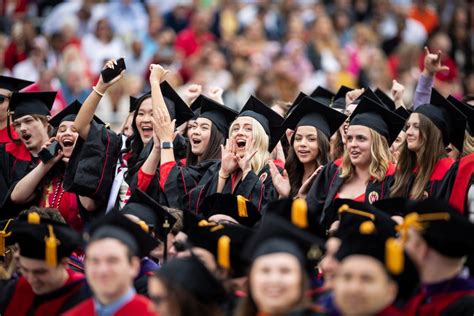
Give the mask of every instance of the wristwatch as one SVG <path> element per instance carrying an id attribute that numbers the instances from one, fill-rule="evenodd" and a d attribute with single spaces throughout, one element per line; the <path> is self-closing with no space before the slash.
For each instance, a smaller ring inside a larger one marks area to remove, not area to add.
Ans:
<path id="1" fill-rule="evenodd" d="M 171 149 L 175 148 L 173 146 L 173 142 L 167 141 L 162 141 L 160 145 L 161 149 Z"/>

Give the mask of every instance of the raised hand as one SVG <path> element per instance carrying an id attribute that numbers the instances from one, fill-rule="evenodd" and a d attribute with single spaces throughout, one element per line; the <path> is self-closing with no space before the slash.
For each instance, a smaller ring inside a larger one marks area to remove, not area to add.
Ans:
<path id="1" fill-rule="evenodd" d="M 150 83 L 157 83 L 159 84 L 169 72 L 169 70 L 164 69 L 161 65 L 157 64 L 150 64 L 149 68 L 150 72 L 150 74 L 149 79 Z"/>
<path id="2" fill-rule="evenodd" d="M 151 119 L 153 126 L 153 131 L 155 136 L 160 142 L 167 141 L 173 141 L 175 134 L 174 132 L 175 128 L 175 124 L 176 120 L 171 120 L 169 114 L 166 109 L 159 107 L 154 110 L 154 115 Z M 155 142 L 155 137 L 154 140 Z"/>
<path id="3" fill-rule="evenodd" d="M 253 157 L 256 153 L 257 151 L 255 148 L 255 141 L 254 139 L 251 143 L 247 142 L 246 146 L 245 151 L 246 154 L 242 157 L 236 156 L 236 160 L 240 169 L 241 169 L 244 175 L 251 171 L 251 166 L 250 162 Z"/>
<path id="4" fill-rule="evenodd" d="M 281 174 L 276 166 L 273 161 L 274 160 L 269 159 L 268 162 L 269 167 L 273 185 L 281 198 L 284 198 L 289 196 L 291 191 L 291 187 L 288 175 L 286 170 L 283 170 L 283 174 Z"/>
<path id="5" fill-rule="evenodd" d="M 217 102 L 223 104 L 224 102 L 222 98 L 223 93 L 223 89 L 219 87 L 213 86 L 211 86 L 208 90 L 208 94 L 207 92 L 208 97 Z"/>
<path id="6" fill-rule="evenodd" d="M 235 153 L 236 149 L 235 139 L 231 138 L 226 140 L 225 146 L 221 145 L 221 165 L 219 175 L 223 177 L 227 177 L 235 171 L 239 165 L 238 166 L 236 155 Z"/>
<path id="7" fill-rule="evenodd" d="M 320 172 L 323 168 L 325 166 L 319 166 L 313 173 L 302 185 L 298 192 L 298 197 L 303 198 L 305 198 L 316 177 Z"/>
<path id="8" fill-rule="evenodd" d="M 346 105 L 350 104 L 355 101 L 358 97 L 364 93 L 365 89 L 363 88 L 359 89 L 355 89 L 350 91 L 346 93 L 345 99 Z"/>
<path id="9" fill-rule="evenodd" d="M 198 84 L 191 84 L 185 89 L 184 94 L 184 100 L 188 103 L 186 104 L 190 104 L 195 101 L 202 91 L 202 86 Z"/>
<path id="10" fill-rule="evenodd" d="M 442 52 L 440 50 L 435 54 L 430 52 L 430 50 L 425 45 L 424 49 L 425 55 L 426 53 L 424 60 L 424 67 L 423 74 L 427 76 L 433 76 L 438 72 L 445 71 L 449 71 L 449 67 L 441 64 L 441 56 Z"/>
<path id="11" fill-rule="evenodd" d="M 397 107 L 400 106 L 404 106 L 403 100 L 403 96 L 405 88 L 406 87 L 395 80 L 393 80 L 392 83 L 391 93 L 395 103 Z"/>
<path id="12" fill-rule="evenodd" d="M 109 82 L 105 83 L 103 80 L 102 75 L 99 76 L 99 79 L 95 87 L 95 88 L 100 94 L 104 94 L 109 87 L 113 85 L 117 82 L 121 80 L 125 71 L 126 70 L 122 70 L 122 72 L 116 77 Z M 113 69 L 117 65 L 117 61 L 114 59 L 112 59 L 107 61 L 103 68 L 104 69 L 108 68 L 112 68 Z"/>

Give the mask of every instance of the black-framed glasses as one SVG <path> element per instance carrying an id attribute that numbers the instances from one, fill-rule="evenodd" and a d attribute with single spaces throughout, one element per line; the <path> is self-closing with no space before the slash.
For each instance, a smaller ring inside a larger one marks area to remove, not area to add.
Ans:
<path id="1" fill-rule="evenodd" d="M 5 95 L 0 95 L 0 104 L 4 102 L 6 99 L 10 99 L 10 97 Z"/>

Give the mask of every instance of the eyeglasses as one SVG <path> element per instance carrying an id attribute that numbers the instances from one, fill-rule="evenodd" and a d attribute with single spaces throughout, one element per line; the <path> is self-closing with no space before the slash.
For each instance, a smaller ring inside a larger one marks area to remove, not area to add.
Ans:
<path id="1" fill-rule="evenodd" d="M 0 104 L 4 102 L 6 99 L 10 99 L 10 97 L 9 96 L 1 95 L 0 96 Z"/>

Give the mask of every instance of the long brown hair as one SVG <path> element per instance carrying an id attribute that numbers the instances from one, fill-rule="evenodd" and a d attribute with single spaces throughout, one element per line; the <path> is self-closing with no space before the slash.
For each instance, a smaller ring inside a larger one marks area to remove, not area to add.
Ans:
<path id="1" fill-rule="evenodd" d="M 380 182 L 384 179 L 388 170 L 390 161 L 390 155 L 388 143 L 385 137 L 382 136 L 377 132 L 369 128 L 372 139 L 371 149 L 371 160 L 369 168 L 369 172 L 371 177 Z M 355 173 L 355 168 L 352 164 L 347 150 L 343 154 L 343 160 L 341 168 L 341 177 L 345 179 L 350 179 Z"/>
<path id="2" fill-rule="evenodd" d="M 423 197 L 424 191 L 426 186 L 429 181 L 436 164 L 440 159 L 446 157 L 446 151 L 443 143 L 441 131 L 427 117 L 422 114 L 418 113 L 419 119 L 419 132 L 421 144 L 418 154 L 408 149 L 407 141 L 403 144 L 398 162 L 397 170 L 395 174 L 395 181 L 391 191 L 391 197 L 402 197 L 408 194 L 410 199 L 419 199 Z M 412 187 L 407 189 L 409 182 L 415 168 L 418 168 Z"/>
<path id="3" fill-rule="evenodd" d="M 291 145 L 288 152 L 288 157 L 285 163 L 285 168 L 287 171 L 290 182 L 291 188 L 290 194 L 292 197 L 296 196 L 299 190 L 302 185 L 303 176 L 304 172 L 304 166 L 299 160 L 295 152 L 294 147 L 294 142 L 296 133 L 296 129 L 291 139 Z M 320 166 L 327 164 L 329 161 L 329 154 L 330 148 L 329 141 L 326 135 L 316 128 L 317 133 L 318 154 L 314 162 L 315 166 L 314 171 Z"/>

